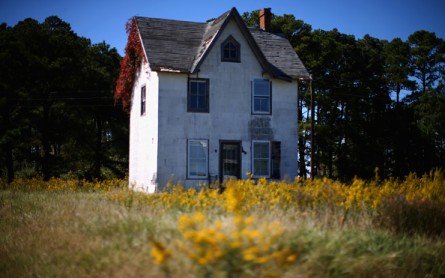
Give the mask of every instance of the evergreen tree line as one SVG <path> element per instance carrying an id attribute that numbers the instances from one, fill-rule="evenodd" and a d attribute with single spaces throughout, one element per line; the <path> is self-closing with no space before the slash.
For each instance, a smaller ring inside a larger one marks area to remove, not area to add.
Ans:
<path id="1" fill-rule="evenodd" d="M 301 82 L 298 107 L 299 125 L 300 176 L 307 176 L 311 143 L 314 148 L 315 175 L 347 180 L 353 177 L 372 178 L 378 168 L 380 177 L 402 177 L 411 172 L 424 173 L 435 167 L 445 167 L 445 42 L 431 32 L 421 30 L 414 33 L 405 41 L 398 38 L 388 41 L 366 35 L 361 40 L 335 30 L 313 30 L 310 25 L 290 15 L 272 16 L 272 28 L 287 37 L 312 75 L 313 82 L 315 122 L 314 142 L 310 142 L 310 103 L 309 80 Z M 55 176 L 78 178 L 108 178 L 125 176 L 128 168 L 128 115 L 113 101 L 113 94 L 119 71 L 121 58 L 115 49 L 104 43 L 92 44 L 90 40 L 79 36 L 73 32 L 69 24 L 54 16 L 40 23 L 32 19 L 21 21 L 14 26 L 0 25 L 0 161 L 1 179 L 10 181 L 14 178 L 40 176 L 46 179 Z M 243 17 L 249 26 L 258 26 L 258 11 L 244 13 Z"/>
<path id="2" fill-rule="evenodd" d="M 125 177 L 128 165 L 128 115 L 122 111 L 122 107 L 115 106 L 113 96 L 115 84 L 119 71 L 121 57 L 116 50 L 105 43 L 92 44 L 91 41 L 74 33 L 69 24 L 53 15 L 41 23 L 33 19 L 26 19 L 11 27 L 4 23 L 0 25 L 0 161 L 1 180 L 10 181 L 17 177 L 41 177 L 48 179 L 53 176 L 72 178 L 100 178 Z"/>
<path id="3" fill-rule="evenodd" d="M 286 14 L 282 16 L 272 15 L 272 30 L 284 34 L 289 40 L 312 76 L 314 99 L 314 142 L 310 142 L 311 123 L 309 81 L 301 82 L 298 107 L 299 121 L 299 171 L 301 176 L 308 176 L 310 156 L 310 144 L 314 149 L 314 175 L 348 180 L 356 176 L 367 179 L 376 175 L 376 168 L 380 177 L 403 177 L 412 172 L 422 174 L 434 168 L 443 168 L 445 164 L 445 42 L 434 33 L 422 30 L 414 32 L 406 41 L 396 38 L 390 41 L 380 39 L 367 35 L 360 39 L 340 32 L 336 28 L 330 31 L 316 30 L 302 20 L 298 20 L 292 15 Z M 243 18 L 249 26 L 258 27 L 258 11 L 244 13 Z"/>

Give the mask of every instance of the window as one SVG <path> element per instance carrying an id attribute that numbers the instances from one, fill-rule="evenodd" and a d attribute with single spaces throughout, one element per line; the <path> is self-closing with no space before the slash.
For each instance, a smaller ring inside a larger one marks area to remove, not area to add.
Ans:
<path id="1" fill-rule="evenodd" d="M 209 79 L 189 79 L 188 92 L 188 99 L 187 103 L 188 107 L 188 112 L 196 112 L 209 113 Z"/>
<path id="2" fill-rule="evenodd" d="M 146 111 L 146 86 L 142 86 L 141 89 L 141 115 L 145 115 Z"/>
<path id="3" fill-rule="evenodd" d="M 231 36 L 229 36 L 221 45 L 221 61 L 226 62 L 240 62 L 240 44 Z"/>
<path id="4" fill-rule="evenodd" d="M 252 114 L 271 114 L 271 82 L 266 79 L 254 79 L 252 83 Z"/>
<path id="5" fill-rule="evenodd" d="M 269 178 L 270 176 L 270 142 L 266 141 L 253 141 L 253 147 L 252 145 L 253 153 L 252 151 L 253 161 L 253 176 L 256 177 L 264 177 Z"/>
<path id="6" fill-rule="evenodd" d="M 188 147 L 187 170 L 187 175 L 189 179 L 208 179 L 208 140 L 188 140 Z"/>

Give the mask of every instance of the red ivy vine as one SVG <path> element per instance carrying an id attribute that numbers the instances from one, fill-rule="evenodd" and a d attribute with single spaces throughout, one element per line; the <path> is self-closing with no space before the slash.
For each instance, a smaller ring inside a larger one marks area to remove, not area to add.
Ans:
<path id="1" fill-rule="evenodd" d="M 114 96 L 115 102 L 121 102 L 124 110 L 128 113 L 130 113 L 132 92 L 136 77 L 136 74 L 140 69 L 142 62 L 146 62 L 146 60 L 137 27 L 136 19 L 133 16 L 126 24 L 126 31 L 128 35 L 127 43 L 125 49 L 125 55 L 120 64 L 120 71 L 115 90 Z"/>

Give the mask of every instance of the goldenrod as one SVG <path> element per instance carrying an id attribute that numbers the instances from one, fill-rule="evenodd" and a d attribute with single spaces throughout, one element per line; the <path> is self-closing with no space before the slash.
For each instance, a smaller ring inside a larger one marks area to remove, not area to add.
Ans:
<path id="1" fill-rule="evenodd" d="M 164 265 L 171 256 L 171 254 L 163 245 L 158 242 L 154 240 L 152 240 L 154 246 L 153 247 L 150 253 L 151 255 L 154 259 L 155 264 L 160 265 Z"/>

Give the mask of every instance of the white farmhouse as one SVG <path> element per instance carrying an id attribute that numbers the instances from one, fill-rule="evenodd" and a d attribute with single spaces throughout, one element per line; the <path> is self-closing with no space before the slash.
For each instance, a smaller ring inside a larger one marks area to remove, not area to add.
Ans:
<path id="1" fill-rule="evenodd" d="M 137 28 L 143 47 L 146 60 L 137 75 L 132 94 L 130 120 L 129 183 L 137 190 L 151 193 L 162 189 L 170 179 L 188 186 L 231 177 L 243 179 L 248 171 L 255 177 L 264 177 L 272 179 L 294 178 L 298 173 L 298 124 L 297 113 L 298 81 L 310 77 L 307 71 L 287 39 L 270 32 L 271 9 L 260 10 L 260 29 L 248 28 L 235 8 L 232 9 L 214 20 L 206 23 L 199 23 L 140 17 L 136 17 Z"/>

